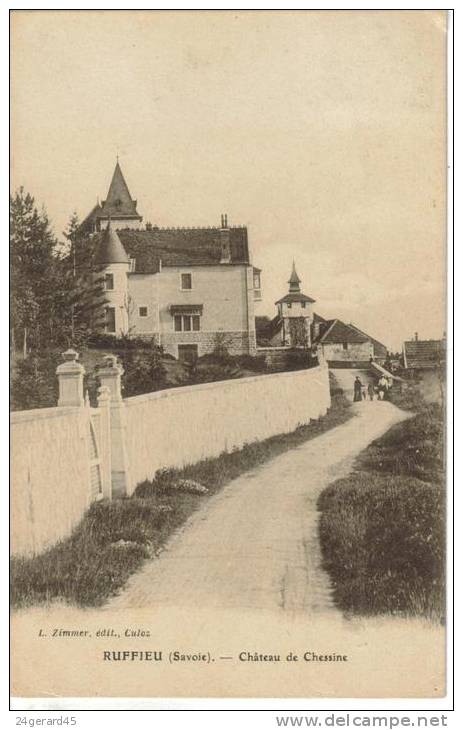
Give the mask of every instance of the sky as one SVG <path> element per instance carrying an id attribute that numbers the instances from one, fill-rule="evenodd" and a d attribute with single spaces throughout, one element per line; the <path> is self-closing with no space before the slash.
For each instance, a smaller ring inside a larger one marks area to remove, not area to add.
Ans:
<path id="1" fill-rule="evenodd" d="M 351 322 L 395 350 L 418 331 L 420 338 L 440 338 L 445 330 L 446 161 L 445 118 L 445 15 L 443 11 L 258 11 L 144 12 L 126 11 L 14 11 L 12 21 L 12 190 L 23 185 L 47 211 L 58 236 L 75 209 L 82 219 L 99 199 L 105 198 L 117 157 L 143 220 L 162 226 L 219 226 L 221 213 L 227 213 L 229 224 L 247 225 L 253 264 L 262 269 L 263 300 L 255 314 L 275 315 L 274 302 L 286 292 L 293 258 L 305 293 L 315 299 L 317 313 Z"/>

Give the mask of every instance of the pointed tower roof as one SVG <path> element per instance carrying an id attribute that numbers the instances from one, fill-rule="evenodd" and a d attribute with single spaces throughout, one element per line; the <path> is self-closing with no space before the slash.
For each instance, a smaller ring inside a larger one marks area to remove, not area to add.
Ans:
<path id="1" fill-rule="evenodd" d="M 98 265 L 118 263 L 129 263 L 129 258 L 124 248 L 116 231 L 111 228 L 111 222 L 109 221 L 107 226 L 102 235 L 97 247 L 94 260 L 94 263 Z"/>
<path id="2" fill-rule="evenodd" d="M 300 292 L 300 285 L 301 281 L 296 271 L 294 259 L 293 262 L 292 270 L 290 278 L 288 281 L 289 285 L 290 283 L 289 291 L 292 292 Z"/>
<path id="3" fill-rule="evenodd" d="M 118 161 L 117 161 L 108 192 L 106 200 L 102 201 L 101 208 L 101 216 L 112 216 L 115 218 L 124 217 L 141 218 L 138 214 L 136 209 L 137 201 L 132 199 L 129 190 Z"/>
<path id="4" fill-rule="evenodd" d="M 288 281 L 289 285 L 289 293 L 274 303 L 276 304 L 285 303 L 301 302 L 314 303 L 316 300 L 302 293 L 300 285 L 301 281 L 296 271 L 294 259 L 293 261 L 292 272 Z"/>

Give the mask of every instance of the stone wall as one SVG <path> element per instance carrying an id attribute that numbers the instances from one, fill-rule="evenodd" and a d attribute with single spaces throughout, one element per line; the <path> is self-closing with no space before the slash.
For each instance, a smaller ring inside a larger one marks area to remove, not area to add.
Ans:
<path id="1" fill-rule="evenodd" d="M 127 454 L 130 467 L 130 494 L 144 479 L 151 479 L 160 468 L 179 467 L 241 447 L 245 444 L 292 431 L 299 426 L 324 415 L 330 404 L 328 371 L 325 366 L 310 369 L 217 382 L 156 392 L 126 399 L 125 406 Z"/>
<path id="2" fill-rule="evenodd" d="M 368 342 L 357 344 L 347 343 L 347 347 L 345 349 L 342 343 L 326 344 L 322 344 L 323 353 L 325 360 L 330 362 L 349 361 L 368 362 L 370 358 L 374 356 L 374 350 L 373 345 L 369 340 Z"/>
<path id="3" fill-rule="evenodd" d="M 195 332 L 163 332 L 160 337 L 161 344 L 165 351 L 178 359 L 178 345 L 198 344 L 198 357 L 211 352 L 220 344 L 225 347 L 230 354 L 234 355 L 254 353 L 255 349 L 255 334 L 243 331 L 208 332 L 199 331 Z"/>
<path id="4" fill-rule="evenodd" d="M 11 546 L 13 554 L 26 555 L 41 551 L 67 536 L 79 521 L 89 505 L 91 495 L 88 448 L 88 417 L 85 408 L 51 408 L 11 413 Z"/>
<path id="5" fill-rule="evenodd" d="M 77 362 L 77 353 L 70 350 L 63 354 L 65 362 L 57 368 L 59 383 L 59 407 L 11 413 L 11 470 L 12 552 L 16 555 L 29 555 L 39 553 L 69 535 L 93 500 L 131 494 L 141 481 L 152 478 L 160 468 L 179 467 L 278 434 L 293 431 L 297 426 L 323 416 L 330 404 L 328 369 L 324 366 L 308 369 L 164 390 L 123 400 L 121 394 L 122 369 L 113 355 L 105 356 L 99 370 L 100 386 L 97 409 L 90 408 L 83 398 L 83 366 Z"/>

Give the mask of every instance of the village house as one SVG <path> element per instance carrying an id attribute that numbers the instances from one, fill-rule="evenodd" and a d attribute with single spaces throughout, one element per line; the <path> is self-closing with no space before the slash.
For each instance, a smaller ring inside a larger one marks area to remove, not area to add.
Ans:
<path id="1" fill-rule="evenodd" d="M 250 258 L 247 227 L 229 226 L 226 214 L 221 216 L 221 226 L 205 228 L 160 228 L 150 225 L 142 227 L 142 219 L 137 210 L 137 201 L 132 198 L 118 162 L 117 162 L 106 199 L 96 205 L 81 225 L 81 230 L 94 238 L 94 270 L 104 278 L 106 302 L 106 332 L 118 336 L 125 335 L 152 339 L 168 353 L 179 359 L 192 361 L 221 345 L 233 354 L 254 354 L 256 350 L 255 319 L 254 304 L 261 299 L 261 270 L 253 266 Z"/>
<path id="2" fill-rule="evenodd" d="M 329 367 L 345 367 L 368 366 L 372 360 L 382 365 L 387 360 L 387 347 L 352 324 L 346 324 L 339 319 L 327 320 L 314 311 L 313 306 L 316 300 L 302 292 L 300 279 L 293 261 L 292 271 L 288 281 L 289 287 L 288 293 L 276 302 L 277 314 L 273 320 L 264 321 L 264 318 L 258 318 L 257 323 L 259 344 L 276 347 L 307 347 L 328 363 Z"/>
<path id="3" fill-rule="evenodd" d="M 446 363 L 446 344 L 445 333 L 443 339 L 437 340 L 420 340 L 417 332 L 413 339 L 403 342 L 403 374 L 405 378 L 414 380 L 419 383 L 420 391 L 429 402 L 437 400 L 444 401 L 445 395 Z"/>

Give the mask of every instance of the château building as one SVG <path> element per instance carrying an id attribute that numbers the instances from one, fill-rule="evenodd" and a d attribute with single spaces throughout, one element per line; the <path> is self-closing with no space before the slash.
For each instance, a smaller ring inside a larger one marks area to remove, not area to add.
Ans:
<path id="1" fill-rule="evenodd" d="M 220 226 L 205 228 L 162 228 L 152 225 L 144 225 L 135 200 L 131 196 L 120 166 L 117 162 L 106 199 L 96 205 L 82 223 L 81 229 L 94 239 L 94 266 L 99 275 L 104 277 L 106 301 L 106 333 L 151 338 L 168 353 L 179 359 L 192 360 L 215 349 L 220 344 L 233 354 L 254 354 L 256 349 L 255 318 L 255 302 L 261 299 L 260 269 L 254 267 L 250 256 L 247 227 L 243 226 L 229 226 L 226 214 L 222 215 Z"/>

